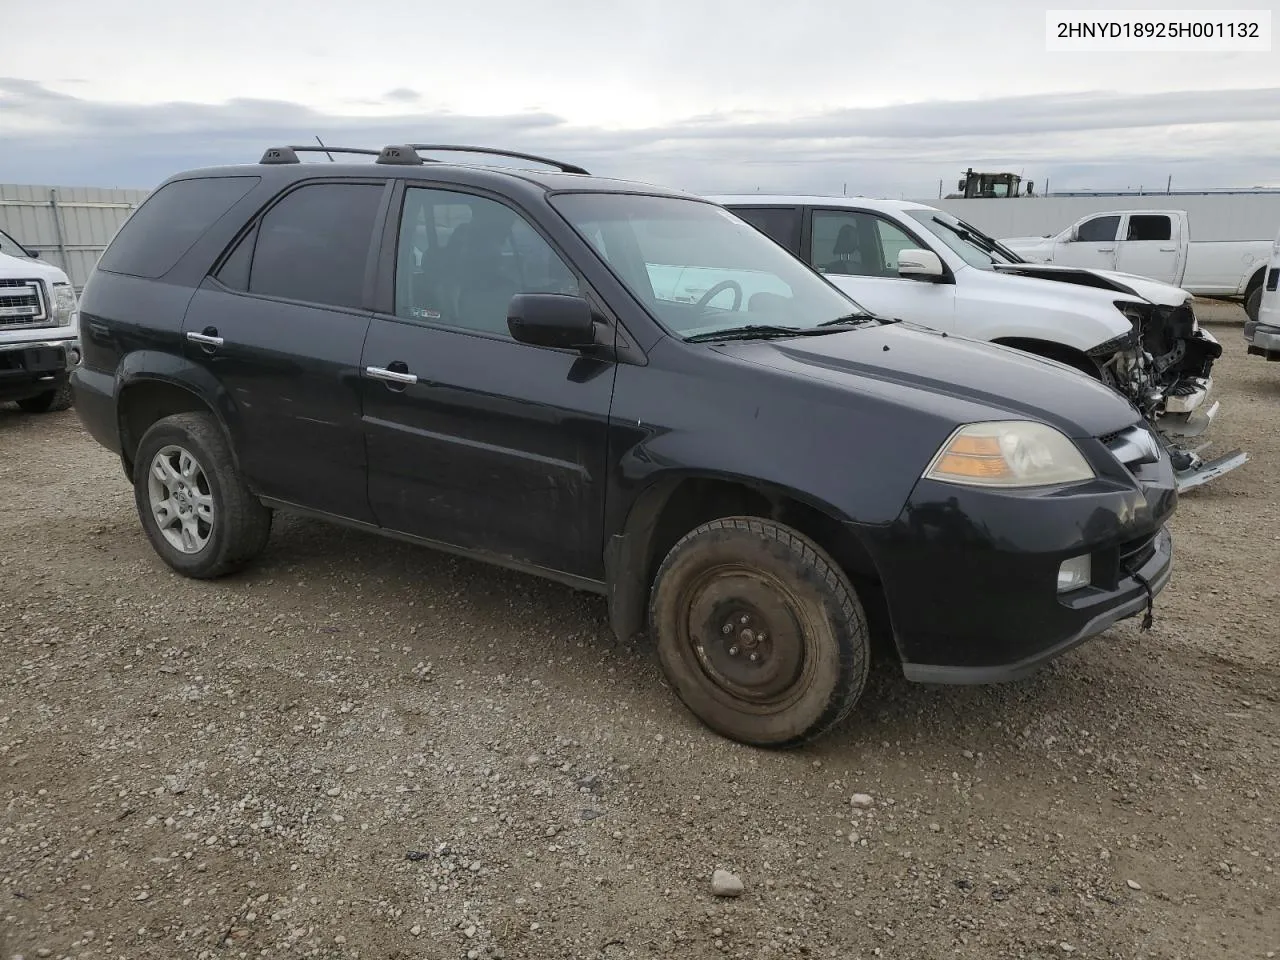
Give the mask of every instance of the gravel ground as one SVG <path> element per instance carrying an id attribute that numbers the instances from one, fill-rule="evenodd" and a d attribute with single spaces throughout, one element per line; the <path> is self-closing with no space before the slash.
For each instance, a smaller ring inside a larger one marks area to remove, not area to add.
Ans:
<path id="1" fill-rule="evenodd" d="M 84 436 L 73 413 L 36 417 L 0 412 L 0 957 L 167 958 L 936 957 L 1273 957 L 1280 948 L 1280 659 L 1275 574 L 1280 557 L 1280 366 L 1244 356 L 1238 321 L 1213 328 L 1227 349 L 1216 378 L 1225 411 L 1215 428 L 1216 449 L 1247 448 L 1251 464 L 1185 497 L 1174 522 L 1178 567 L 1146 635 L 1130 620 L 1023 683 L 991 688 L 922 688 L 882 668 L 846 727 L 804 752 L 760 752 L 719 739 L 693 721 L 662 682 L 651 650 L 613 644 L 600 600 L 540 581 L 310 521 L 282 519 L 262 560 L 244 576 L 212 584 L 181 579 L 164 568 L 142 537 L 118 463 Z M 736 898 L 712 895 L 713 872 L 732 872 L 745 888 Z"/>

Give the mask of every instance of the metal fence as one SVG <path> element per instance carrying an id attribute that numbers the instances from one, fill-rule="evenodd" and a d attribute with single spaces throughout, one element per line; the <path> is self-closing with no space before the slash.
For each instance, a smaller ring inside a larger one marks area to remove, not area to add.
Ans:
<path id="1" fill-rule="evenodd" d="M 40 258 L 62 268 L 68 275 L 77 291 L 81 290 L 90 272 L 105 248 L 125 220 L 150 192 L 142 190 L 0 184 L 0 228 L 16 240 L 39 254 Z"/>

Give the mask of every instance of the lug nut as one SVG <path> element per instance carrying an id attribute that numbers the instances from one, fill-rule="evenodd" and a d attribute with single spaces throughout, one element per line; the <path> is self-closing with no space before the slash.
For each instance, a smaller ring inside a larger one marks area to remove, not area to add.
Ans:
<path id="1" fill-rule="evenodd" d="M 739 652 L 739 648 L 735 645 L 730 647 L 728 652 L 732 656 L 736 656 Z"/>
<path id="2" fill-rule="evenodd" d="M 759 658 L 758 653 L 752 652 L 749 657 L 751 662 L 756 662 Z"/>
<path id="3" fill-rule="evenodd" d="M 722 633 L 726 635 L 732 632 L 732 624 L 726 623 L 722 628 Z"/>

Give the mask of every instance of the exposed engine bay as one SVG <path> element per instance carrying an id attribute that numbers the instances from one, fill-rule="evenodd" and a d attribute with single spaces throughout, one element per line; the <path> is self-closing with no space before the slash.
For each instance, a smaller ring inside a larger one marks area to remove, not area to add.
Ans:
<path id="1" fill-rule="evenodd" d="M 1197 323 L 1190 296 L 1175 304 L 1153 302 L 1124 282 L 1124 275 L 1081 269 L 1022 263 L 996 268 L 1029 276 L 1111 290 L 1124 296 L 1114 303 L 1133 325 L 1129 333 L 1090 349 L 1089 356 L 1098 365 L 1103 381 L 1133 402 L 1164 443 L 1179 479 L 1179 489 L 1190 489 L 1244 464 L 1249 456 L 1238 449 L 1206 463 L 1199 454 L 1209 445 L 1191 443 L 1206 432 L 1219 408 L 1218 402 L 1205 406 L 1212 388 L 1212 365 L 1222 354 L 1221 344 Z"/>

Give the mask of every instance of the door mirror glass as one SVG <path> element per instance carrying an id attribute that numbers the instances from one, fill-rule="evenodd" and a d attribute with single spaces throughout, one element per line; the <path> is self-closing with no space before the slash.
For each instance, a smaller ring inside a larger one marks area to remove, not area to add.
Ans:
<path id="1" fill-rule="evenodd" d="M 594 344 L 594 318 L 591 306 L 584 298 L 570 295 L 539 293 L 525 293 L 512 296 L 507 311 L 507 324 L 512 337 L 519 342 L 537 346 L 568 349 L 581 349 Z"/>
<path id="2" fill-rule="evenodd" d="M 936 253 L 926 250 L 910 248 L 899 250 L 897 257 L 897 268 L 899 276 L 914 278 L 932 278 L 944 276 L 944 269 L 942 262 Z"/>

